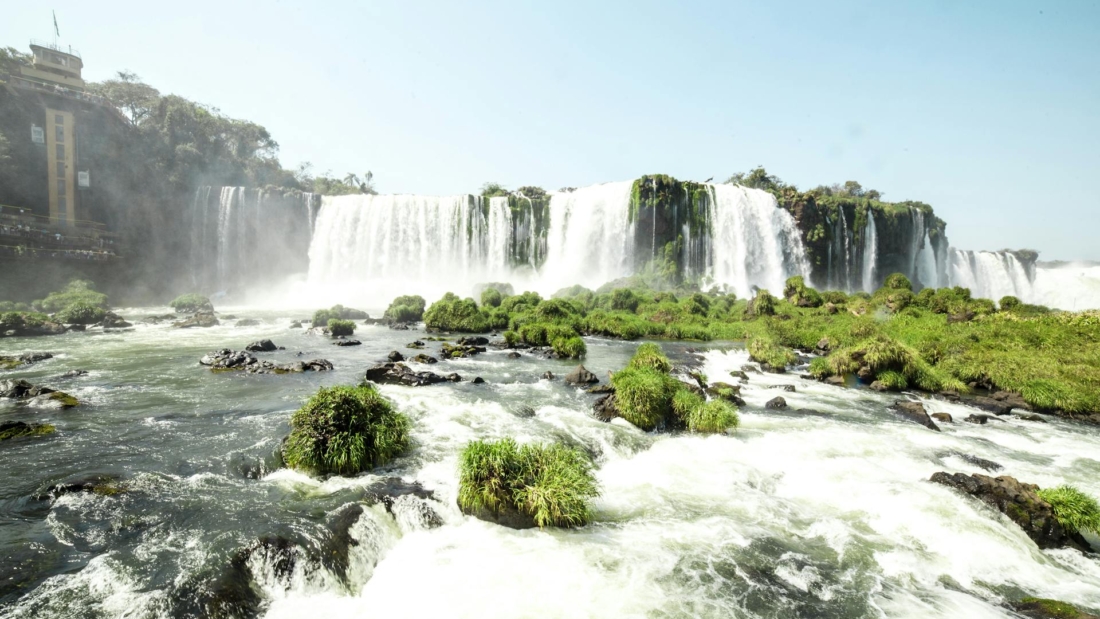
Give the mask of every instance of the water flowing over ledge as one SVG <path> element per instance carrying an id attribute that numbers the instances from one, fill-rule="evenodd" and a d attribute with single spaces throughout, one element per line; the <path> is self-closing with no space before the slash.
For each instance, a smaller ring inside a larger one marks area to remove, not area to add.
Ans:
<path id="1" fill-rule="evenodd" d="M 392 296 L 413 292 L 436 298 L 449 290 L 469 295 L 479 283 L 499 281 L 547 295 L 576 283 L 591 289 L 634 274 L 660 272 L 707 287 L 718 285 L 745 298 L 757 287 L 780 293 L 787 277 L 801 274 L 816 288 L 871 292 L 891 273 L 904 273 L 918 287 L 964 286 L 976 296 L 997 300 L 1009 294 L 1026 302 L 1066 309 L 1100 308 L 1100 270 L 1086 265 L 1037 265 L 1034 252 L 960 250 L 949 246 L 944 222 L 918 202 L 873 207 L 857 201 L 805 205 L 742 186 L 682 182 L 659 174 L 632 181 L 608 183 L 548 194 L 532 187 L 503 196 L 350 195 L 333 197 L 236 187 L 200 188 L 191 204 L 190 265 L 194 287 L 211 293 L 273 287 L 291 276 L 306 277 L 293 294 L 348 300 L 348 289 L 373 296 Z"/>

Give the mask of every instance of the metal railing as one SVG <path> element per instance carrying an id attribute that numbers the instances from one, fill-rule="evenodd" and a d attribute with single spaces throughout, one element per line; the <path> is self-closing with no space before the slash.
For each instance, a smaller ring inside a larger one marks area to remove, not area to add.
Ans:
<path id="1" fill-rule="evenodd" d="M 76 57 L 82 60 L 82 56 L 78 50 L 74 50 L 71 46 L 64 48 L 57 43 L 44 41 L 39 39 L 31 39 L 30 44 L 36 46 L 52 50 L 61 53 Z"/>

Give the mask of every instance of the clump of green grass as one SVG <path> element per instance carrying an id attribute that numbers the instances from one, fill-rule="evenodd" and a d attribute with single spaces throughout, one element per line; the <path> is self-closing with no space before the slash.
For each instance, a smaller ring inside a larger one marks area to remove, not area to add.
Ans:
<path id="1" fill-rule="evenodd" d="M 290 422 L 291 432 L 283 447 L 283 459 L 289 467 L 319 474 L 351 475 L 388 463 L 408 447 L 410 420 L 398 411 L 369 384 L 353 387 L 341 386 L 321 389 L 307 401 L 305 405 L 293 414 Z"/>
<path id="2" fill-rule="evenodd" d="M 1100 535 L 1100 506 L 1094 498 L 1069 485 L 1063 485 L 1055 488 L 1040 489 L 1037 494 L 1052 507 L 1055 517 L 1065 530 L 1072 532 L 1089 531 Z"/>
<path id="3" fill-rule="evenodd" d="M 0 441 L 21 437 L 30 436 L 43 436 L 51 434 L 55 432 L 55 427 L 51 424 L 37 424 L 33 423 L 29 424 L 20 422 L 8 422 L 10 423 L 0 424 Z"/>
<path id="4" fill-rule="evenodd" d="M 350 320 L 344 320 L 333 318 L 328 321 L 327 326 L 332 336 L 349 336 L 355 333 L 356 324 Z"/>
<path id="5" fill-rule="evenodd" d="M 202 311 L 212 311 L 213 307 L 209 299 L 205 296 L 195 293 L 191 293 L 178 296 L 169 304 L 177 313 L 194 313 Z"/>
<path id="6" fill-rule="evenodd" d="M 480 298 L 481 306 L 484 307 L 499 307 L 503 299 L 503 295 L 496 288 L 487 288 L 482 291 Z"/>
<path id="7" fill-rule="evenodd" d="M 702 433 L 721 433 L 738 427 L 740 421 L 737 408 L 725 400 L 716 399 L 690 409 L 684 420 L 686 425 L 690 431 Z"/>
<path id="8" fill-rule="evenodd" d="M 746 317 L 753 318 L 751 317 L 770 316 L 775 315 L 777 302 L 770 292 L 764 289 L 759 289 L 749 305 L 746 312 Z"/>
<path id="9" fill-rule="evenodd" d="M 785 283 L 784 296 L 786 301 L 798 307 L 804 307 L 809 308 L 822 306 L 824 302 L 822 295 L 812 288 L 808 287 L 805 282 L 804 277 L 799 275 L 788 278 Z"/>
<path id="10" fill-rule="evenodd" d="M 1016 611 L 1038 611 L 1043 614 L 1040 616 L 1056 619 L 1082 619 L 1088 616 L 1075 607 L 1069 604 L 1058 600 L 1030 597 L 1025 597 L 1015 604 Z"/>
<path id="11" fill-rule="evenodd" d="M 586 344 L 582 338 L 578 336 L 571 336 L 573 337 L 559 338 L 554 340 L 552 344 L 552 348 L 559 356 L 567 358 L 578 358 L 582 357 L 586 354 L 587 350 Z"/>
<path id="12" fill-rule="evenodd" d="M 530 518 L 537 527 L 570 527 L 583 526 L 592 520 L 589 504 L 599 493 L 591 462 L 582 452 L 559 444 L 533 444 L 518 446 L 512 438 L 496 441 L 473 441 L 465 447 L 459 459 L 459 481 L 458 504 L 465 513 L 485 511 L 496 515 L 511 508 Z"/>
<path id="13" fill-rule="evenodd" d="M 628 364 L 628 368 L 639 369 L 651 369 L 661 373 L 666 374 L 671 371 L 671 363 L 659 345 L 651 342 L 640 344 Z"/>
<path id="14" fill-rule="evenodd" d="M 393 322 L 417 322 L 422 320 L 426 305 L 425 299 L 418 295 L 407 295 L 397 297 L 393 300 L 384 313 L 383 318 Z"/>
<path id="15" fill-rule="evenodd" d="M 80 303 L 105 309 L 109 307 L 107 295 L 94 290 L 92 281 L 76 279 L 71 281 L 62 290 L 49 293 L 45 299 L 34 301 L 33 305 L 37 310 L 45 312 L 59 312 L 76 303 Z"/>
<path id="16" fill-rule="evenodd" d="M 106 315 L 106 310 L 99 306 L 83 301 L 79 301 L 70 305 L 56 314 L 57 320 L 67 324 L 80 324 L 85 325 L 97 323 L 103 320 Z"/>
<path id="17" fill-rule="evenodd" d="M 791 349 L 780 344 L 773 338 L 767 335 L 759 335 L 750 340 L 748 349 L 752 360 L 765 364 L 778 370 L 783 369 L 797 362 L 797 357 Z"/>
<path id="18" fill-rule="evenodd" d="M 612 375 L 611 383 L 615 388 L 616 400 L 621 416 L 627 421 L 644 431 L 650 431 L 670 425 L 672 418 L 672 400 L 676 392 L 677 380 L 668 375 L 649 367 L 629 367 Z"/>
<path id="19" fill-rule="evenodd" d="M 484 333 L 491 330 L 491 324 L 486 314 L 480 312 L 476 302 L 471 298 L 463 299 L 452 293 L 446 293 L 444 297 L 432 304 L 424 314 L 423 318 L 426 326 L 432 329 L 472 333 Z"/>

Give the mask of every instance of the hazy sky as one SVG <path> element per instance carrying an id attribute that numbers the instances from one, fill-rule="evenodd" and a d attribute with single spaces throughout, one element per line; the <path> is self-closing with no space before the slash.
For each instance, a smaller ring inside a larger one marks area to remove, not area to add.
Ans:
<path id="1" fill-rule="evenodd" d="M 856 179 L 892 200 L 917 199 L 930 203 L 946 221 L 951 244 L 966 249 L 1037 248 L 1045 259 L 1100 258 L 1100 2 L 919 1 L 915 2 L 536 2 L 246 2 L 128 3 L 55 0 L 52 4 L 9 3 L 0 22 L 0 43 L 25 49 L 29 38 L 53 38 L 50 10 L 56 7 L 63 43 L 82 51 L 88 80 L 106 79 L 119 69 L 130 69 L 157 88 L 216 106 L 226 114 L 263 123 L 280 143 L 284 166 L 310 161 L 319 173 L 373 170 L 379 191 L 436 194 L 472 192 L 486 181 L 557 189 L 662 172 L 684 179 L 721 179 L 759 164 L 799 187 Z"/>

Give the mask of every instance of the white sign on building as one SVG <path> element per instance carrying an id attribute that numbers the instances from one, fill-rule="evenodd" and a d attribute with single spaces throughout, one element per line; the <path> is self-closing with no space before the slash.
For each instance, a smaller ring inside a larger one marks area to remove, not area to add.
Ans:
<path id="1" fill-rule="evenodd" d="M 31 133 L 32 141 L 39 144 L 44 144 L 44 129 L 36 125 L 32 125 L 31 129 Z"/>
<path id="2" fill-rule="evenodd" d="M 90 171 L 77 171 L 77 181 L 78 187 L 85 188 L 90 187 Z"/>

